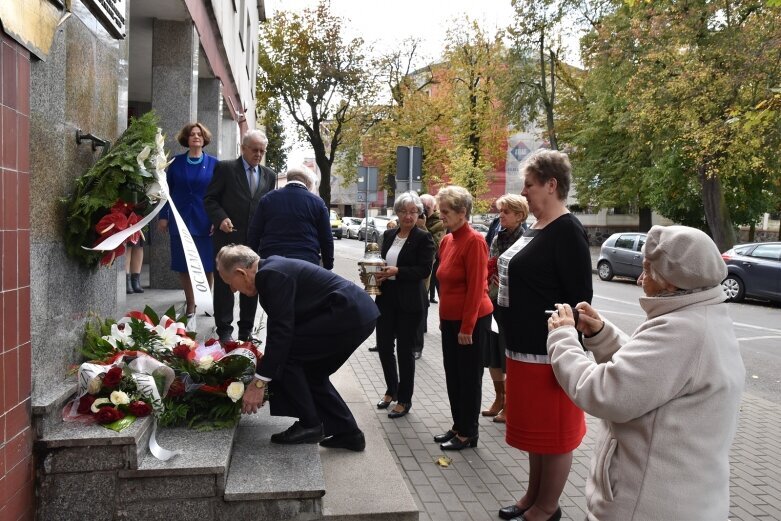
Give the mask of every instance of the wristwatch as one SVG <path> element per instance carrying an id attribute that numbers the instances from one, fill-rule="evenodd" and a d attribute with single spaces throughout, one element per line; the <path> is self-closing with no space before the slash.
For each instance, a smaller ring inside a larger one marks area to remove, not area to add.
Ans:
<path id="1" fill-rule="evenodd" d="M 254 386 L 258 388 L 262 388 L 265 386 L 265 382 L 263 380 L 259 379 L 255 379 L 253 382 Z"/>

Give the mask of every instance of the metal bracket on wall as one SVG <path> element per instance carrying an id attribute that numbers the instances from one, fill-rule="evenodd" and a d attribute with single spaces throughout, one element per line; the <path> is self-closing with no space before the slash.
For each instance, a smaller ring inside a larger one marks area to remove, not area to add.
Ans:
<path id="1" fill-rule="evenodd" d="M 81 144 L 81 142 L 86 140 L 91 141 L 92 147 L 93 152 L 97 150 L 97 147 L 103 147 L 105 152 L 110 145 L 109 141 L 98 137 L 90 133 L 84 134 L 82 133 L 81 129 L 76 129 L 76 140 L 77 144 Z"/>

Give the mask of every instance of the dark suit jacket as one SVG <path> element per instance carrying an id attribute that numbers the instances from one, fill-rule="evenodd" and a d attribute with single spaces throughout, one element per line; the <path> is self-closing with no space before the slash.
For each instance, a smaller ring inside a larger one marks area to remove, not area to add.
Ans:
<path id="1" fill-rule="evenodd" d="M 330 223 L 329 212 L 322 199 L 309 191 L 301 184 L 291 183 L 264 196 L 260 201 L 249 228 L 247 245 L 259 253 L 262 258 L 278 255 L 290 258 L 295 258 L 319 264 L 322 256 L 323 267 L 329 270 L 333 268 L 334 256 L 334 246 Z"/>
<path id="2" fill-rule="evenodd" d="M 273 256 L 261 261 L 255 280 L 260 304 L 267 313 L 267 347 L 256 372 L 260 375 L 273 379 L 279 377 L 291 351 L 302 341 L 307 344 L 316 343 L 318 337 L 338 335 L 376 320 L 380 313 L 371 298 L 357 285 L 321 267 L 302 260 Z"/>
<path id="3" fill-rule="evenodd" d="M 209 218 L 215 229 L 213 239 L 216 253 L 222 246 L 233 243 L 238 244 L 246 244 L 248 228 L 256 208 L 262 196 L 274 189 L 276 174 L 269 168 L 260 165 L 260 180 L 258 189 L 253 198 L 249 192 L 249 186 L 242 158 L 240 157 L 234 160 L 219 161 L 216 166 L 212 178 L 204 197 L 204 205 Z M 226 217 L 230 218 L 237 231 L 226 234 L 218 228 Z"/>
<path id="4" fill-rule="evenodd" d="M 204 153 L 202 163 L 196 167 L 188 168 L 187 157 L 188 152 L 176 156 L 167 171 L 167 180 L 170 190 L 170 195 L 179 213 L 192 236 L 208 237 L 210 233 L 211 223 L 204 206 L 204 195 L 212 179 L 215 167 L 218 162 L 216 158 Z M 168 203 L 160 213 L 158 218 L 169 220 L 174 219 Z M 178 227 L 173 223 L 169 223 L 169 230 L 172 235 L 180 235 Z M 188 175 L 188 170 L 197 173 L 194 175 Z"/>
<path id="5" fill-rule="evenodd" d="M 396 306 L 400 309 L 407 312 L 421 312 L 427 307 L 428 295 L 424 284 L 432 269 L 435 248 L 433 239 L 431 234 L 414 226 L 401 249 L 397 261 L 399 272 L 396 276 L 396 280 L 387 280 L 383 282 L 381 288 L 382 294 L 376 297 L 377 306 L 381 309 L 387 305 Z M 384 259 L 399 231 L 399 228 L 384 231 L 381 253 Z"/>

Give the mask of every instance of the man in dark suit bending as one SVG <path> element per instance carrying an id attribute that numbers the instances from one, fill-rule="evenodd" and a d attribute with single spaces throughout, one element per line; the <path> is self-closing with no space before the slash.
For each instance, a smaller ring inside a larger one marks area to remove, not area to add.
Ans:
<path id="1" fill-rule="evenodd" d="M 350 410 L 329 379 L 373 331 L 379 312 L 370 297 L 354 283 L 310 262 L 276 256 L 262 259 L 246 245 L 231 245 L 223 248 L 217 255 L 217 271 L 230 289 L 258 299 L 268 316 L 267 342 L 264 355 L 258 365 L 255 377 L 247 386 L 243 396 L 242 413 L 254 413 L 263 405 L 264 387 L 270 385 L 271 415 L 297 417 L 297 421 L 286 431 L 272 435 L 271 442 L 283 444 L 318 443 L 326 447 L 362 451 L 365 447 L 365 439 Z"/>
<path id="2" fill-rule="evenodd" d="M 204 196 L 204 206 L 215 231 L 212 238 L 215 252 L 227 244 L 246 244 L 248 228 L 261 197 L 273 189 L 276 182 L 276 175 L 270 168 L 260 165 L 268 144 L 268 139 L 260 130 L 250 130 L 242 137 L 241 156 L 237 159 L 217 162 L 213 176 Z M 215 277 L 215 282 L 213 298 L 215 323 L 218 337 L 222 341 L 232 340 L 233 320 L 234 297 L 230 289 L 219 277 Z M 251 338 L 257 307 L 257 299 L 240 294 L 240 314 L 238 322 L 238 339 L 244 341 Z"/>

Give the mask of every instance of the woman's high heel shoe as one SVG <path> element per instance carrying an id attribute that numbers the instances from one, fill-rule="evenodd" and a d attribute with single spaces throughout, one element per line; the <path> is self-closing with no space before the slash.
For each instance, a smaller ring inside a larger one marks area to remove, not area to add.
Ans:
<path id="1" fill-rule="evenodd" d="M 477 446 L 478 440 L 478 436 L 476 436 L 462 440 L 457 436 L 455 436 L 446 442 L 441 444 L 440 447 L 443 450 L 461 450 L 468 447 L 473 448 Z"/>
<path id="2" fill-rule="evenodd" d="M 435 435 L 433 440 L 437 443 L 442 443 L 446 442 L 450 440 L 458 434 L 453 430 L 449 430 L 443 434 Z"/>

